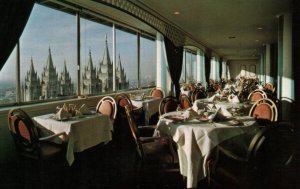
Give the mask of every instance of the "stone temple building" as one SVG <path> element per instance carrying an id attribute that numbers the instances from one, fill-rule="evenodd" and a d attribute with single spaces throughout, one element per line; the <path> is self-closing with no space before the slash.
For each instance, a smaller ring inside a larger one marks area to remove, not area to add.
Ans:
<path id="1" fill-rule="evenodd" d="M 74 94 L 73 84 L 69 73 L 66 66 L 66 62 L 64 62 L 64 67 L 59 78 L 55 66 L 54 68 L 50 47 L 49 49 L 48 56 L 47 60 L 46 65 L 43 70 L 41 77 L 41 79 L 37 76 L 37 72 L 34 69 L 34 64 L 31 58 L 31 64 L 30 69 L 27 73 L 25 77 L 25 81 L 22 86 L 23 101 L 30 101 L 34 100 L 43 99 L 55 98 L 59 96 L 69 96 Z"/>
<path id="2" fill-rule="evenodd" d="M 33 61 L 31 57 L 31 63 L 30 68 L 25 77 L 25 82 L 23 86 L 22 85 L 23 97 L 23 101 L 29 101 L 37 99 L 39 99 L 41 95 L 41 86 L 39 76 L 38 78 L 37 73 L 34 69 Z"/>
<path id="3" fill-rule="evenodd" d="M 102 61 L 100 61 L 98 71 L 93 65 L 93 60 L 92 62 L 91 52 L 89 52 L 89 59 L 87 65 L 84 67 L 82 76 L 81 89 L 81 93 L 84 94 L 98 94 L 102 92 L 106 92 L 114 90 L 113 89 L 113 63 L 111 62 L 108 47 L 107 41 L 107 37 L 106 36 L 104 52 L 103 54 Z M 126 74 L 124 68 L 123 68 L 121 63 L 120 56 L 119 55 L 118 65 L 117 63 L 116 72 L 116 90 L 126 89 L 129 87 L 129 83 L 126 78 Z"/>
<path id="4" fill-rule="evenodd" d="M 22 85 L 22 91 L 23 101 L 29 101 L 41 99 L 48 99 L 55 98 L 61 96 L 70 96 L 75 95 L 74 85 L 72 81 L 66 65 L 66 61 L 64 61 L 64 67 L 59 77 L 56 68 L 53 63 L 50 47 L 46 63 L 40 78 L 34 68 L 33 60 L 31 58 L 31 64 L 30 68 L 25 77 L 25 81 Z M 107 39 L 106 37 L 104 51 L 102 59 L 99 63 L 99 68 L 97 69 L 93 64 L 92 56 L 90 51 L 87 65 L 85 65 L 82 72 L 81 89 L 81 94 L 87 95 L 88 94 L 98 94 L 104 92 L 108 92 L 113 90 L 113 64 L 111 61 L 108 48 Z M 127 80 L 126 75 L 124 68 L 121 63 L 120 54 L 116 66 L 116 90 L 128 89 L 129 85 L 129 81 Z"/>

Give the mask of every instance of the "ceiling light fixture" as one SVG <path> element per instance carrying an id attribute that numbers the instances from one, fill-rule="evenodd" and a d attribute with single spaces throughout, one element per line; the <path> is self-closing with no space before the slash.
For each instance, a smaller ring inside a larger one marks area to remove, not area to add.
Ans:
<path id="1" fill-rule="evenodd" d="M 179 15 L 181 13 L 179 11 L 175 11 L 173 14 L 175 15 Z"/>
<path id="2" fill-rule="evenodd" d="M 259 42 L 259 40 L 257 39 L 254 41 Z"/>
<path id="3" fill-rule="evenodd" d="M 257 30 L 263 30 L 263 27 L 257 27 Z"/>
<path id="4" fill-rule="evenodd" d="M 229 36 L 228 39 L 235 39 L 237 37 L 233 36 Z"/>

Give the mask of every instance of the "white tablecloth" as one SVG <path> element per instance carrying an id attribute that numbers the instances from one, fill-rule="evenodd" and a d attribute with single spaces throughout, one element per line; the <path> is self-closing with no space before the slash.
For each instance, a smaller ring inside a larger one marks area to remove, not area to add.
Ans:
<path id="1" fill-rule="evenodd" d="M 192 107 L 194 111 L 197 111 L 199 109 L 203 109 L 205 107 L 212 108 L 215 104 L 215 108 L 217 109 L 222 107 L 223 108 L 227 109 L 234 108 L 238 108 L 246 111 L 243 111 L 248 114 L 249 111 L 252 105 L 253 104 L 246 103 L 242 103 L 224 102 L 209 102 L 205 99 L 199 99 L 194 102 Z"/>
<path id="2" fill-rule="evenodd" d="M 151 98 L 147 98 L 143 100 L 131 100 L 133 105 L 139 108 L 139 107 L 143 107 L 143 110 L 145 114 L 145 124 L 148 125 L 149 125 L 149 121 L 151 116 L 159 111 L 159 105 L 162 99 L 161 98 L 153 97 Z"/>
<path id="3" fill-rule="evenodd" d="M 181 174 L 187 177 L 187 188 L 197 188 L 197 182 L 202 179 L 206 176 L 206 170 L 205 166 L 206 160 L 211 150 L 216 146 L 227 139 L 248 132 L 254 131 L 257 129 L 255 121 L 252 117 L 245 116 L 237 118 L 242 121 L 244 125 L 242 126 L 229 126 L 215 123 L 205 122 L 201 122 L 197 120 L 193 120 L 177 123 L 163 117 L 174 114 L 178 114 L 178 112 L 171 112 L 161 116 L 161 117 L 158 123 L 157 133 L 163 136 L 166 135 L 171 135 L 173 139 L 177 144 L 178 148 L 179 161 Z"/>
<path id="4" fill-rule="evenodd" d="M 39 126 L 45 129 L 49 132 L 55 133 L 66 132 L 68 136 L 68 144 L 66 158 L 70 166 L 74 160 L 74 152 L 81 152 L 89 148 L 97 145 L 103 142 L 107 142 L 112 140 L 111 132 L 113 128 L 111 119 L 107 116 L 96 113 L 92 115 L 86 115 L 82 117 L 73 117 L 66 121 L 58 121 L 51 118 L 55 114 L 50 114 L 34 117 L 33 119 Z"/>

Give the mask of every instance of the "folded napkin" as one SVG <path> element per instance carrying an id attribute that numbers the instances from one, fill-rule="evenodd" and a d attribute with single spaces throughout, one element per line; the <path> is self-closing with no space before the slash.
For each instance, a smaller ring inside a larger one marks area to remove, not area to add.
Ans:
<path id="1" fill-rule="evenodd" d="M 211 97 L 207 99 L 207 102 L 214 102 L 216 100 L 217 96 L 216 94 Z"/>
<path id="2" fill-rule="evenodd" d="M 232 94 L 228 96 L 228 101 L 234 103 L 239 103 L 240 102 L 238 97 L 239 96 L 235 95 Z"/>
<path id="3" fill-rule="evenodd" d="M 65 103 L 64 102 L 62 109 L 67 112 L 69 111 L 69 106 Z"/>
<path id="4" fill-rule="evenodd" d="M 71 114 L 66 111 L 62 108 L 60 108 L 57 113 L 53 116 L 54 119 L 59 120 L 66 120 L 70 118 L 71 116 Z"/>
<path id="5" fill-rule="evenodd" d="M 211 118 L 214 121 L 224 121 L 228 120 L 232 118 L 232 114 L 226 109 L 222 107 L 221 106 Z"/>
<path id="6" fill-rule="evenodd" d="M 185 119 L 192 119 L 199 118 L 199 117 L 198 113 L 191 108 L 189 108 L 186 110 L 185 111 L 182 115 Z"/>
<path id="7" fill-rule="evenodd" d="M 83 115 L 88 115 L 93 113 L 88 109 L 89 108 L 85 105 L 87 104 L 82 104 L 82 106 L 77 110 Z"/>

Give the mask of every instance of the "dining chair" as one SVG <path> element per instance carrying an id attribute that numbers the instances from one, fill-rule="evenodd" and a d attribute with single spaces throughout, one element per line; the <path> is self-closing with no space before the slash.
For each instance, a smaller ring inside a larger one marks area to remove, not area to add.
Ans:
<path id="1" fill-rule="evenodd" d="M 98 112 L 105 115 L 109 116 L 112 119 L 110 120 L 115 120 L 117 112 L 117 106 L 116 102 L 114 98 L 110 96 L 106 96 L 102 98 L 101 99 L 97 105 L 96 108 L 96 112 Z"/>
<path id="2" fill-rule="evenodd" d="M 172 111 L 176 111 L 177 108 L 179 104 L 179 102 L 177 98 L 173 96 L 168 96 L 163 98 L 159 105 L 159 115 L 163 115 L 164 114 Z"/>
<path id="3" fill-rule="evenodd" d="M 272 84 L 270 83 L 266 83 L 263 88 L 266 90 L 273 91 L 273 89 L 274 89 Z"/>
<path id="4" fill-rule="evenodd" d="M 257 119 L 267 120 L 273 122 L 277 121 L 278 116 L 278 112 L 276 104 L 270 99 L 266 98 L 264 98 L 256 101 L 252 106 L 249 112 L 249 116 L 253 117 Z"/>
<path id="5" fill-rule="evenodd" d="M 21 109 L 17 108 L 9 111 L 8 116 L 8 124 L 10 133 L 13 138 L 16 148 L 19 157 L 33 160 L 38 162 L 39 166 L 57 166 L 59 161 L 61 166 L 67 165 L 66 157 L 66 144 L 65 146 L 66 133 L 64 132 L 59 133 L 48 136 L 44 136 L 42 137 L 38 128 L 27 113 Z M 61 144 L 54 143 L 53 140 L 55 138 L 62 142 Z"/>
<path id="6" fill-rule="evenodd" d="M 144 137 L 139 134 L 143 133 L 142 129 L 149 129 L 145 126 L 139 127 L 138 128 L 134 119 L 132 110 L 129 105 L 126 105 L 125 108 L 128 124 L 133 138 L 136 146 L 138 156 L 141 161 L 142 165 L 142 166 L 151 163 L 153 163 L 159 166 L 174 166 L 178 160 L 177 154 L 174 149 L 174 147 L 172 144 L 172 138 L 168 136 L 164 137 L 159 137 L 161 136 L 156 137 L 150 136 L 152 137 Z M 143 164 L 143 162 L 148 162 L 145 164 Z"/>
<path id="7" fill-rule="evenodd" d="M 251 92 L 250 93 L 248 96 L 248 100 L 252 101 L 253 102 L 258 101 L 256 100 L 268 98 L 266 93 L 262 90 L 258 89 L 257 89 Z"/>
<path id="8" fill-rule="evenodd" d="M 164 97 L 164 93 L 163 89 L 159 87 L 157 87 L 153 88 L 150 92 L 150 96 L 155 97 L 163 98 Z"/>
<path id="9" fill-rule="evenodd" d="M 207 95 L 205 91 L 206 90 L 200 89 L 198 89 L 198 88 L 194 90 L 191 95 L 191 101 L 194 102 L 195 100 L 202 99 L 207 97 Z"/>
<path id="10" fill-rule="evenodd" d="M 290 139 L 293 138 L 293 132 L 287 127 L 285 123 L 274 123 L 276 126 L 265 127 L 256 131 L 257 132 L 246 133 L 227 140 L 218 145 L 213 153 L 212 158 L 207 162 L 208 177 L 210 188 L 243 188 L 247 189 L 262 188 L 275 188 L 269 186 L 274 184 L 276 176 L 282 176 L 282 172 L 291 162 L 294 155 L 294 150 L 291 146 L 294 142 Z"/>
<path id="11" fill-rule="evenodd" d="M 115 95 L 115 99 L 117 106 L 117 115 L 114 124 L 113 141 L 114 141 L 119 145 L 127 145 L 126 142 L 130 136 L 131 135 L 127 128 L 126 124 L 127 122 L 127 118 L 125 110 L 125 106 L 127 106 L 132 109 L 134 118 L 136 122 L 140 125 L 144 125 L 145 121 L 145 117 L 143 109 L 143 107 L 138 107 L 140 108 L 133 106 L 133 105 L 128 95 L 123 93 L 122 93 Z"/>
<path id="12" fill-rule="evenodd" d="M 182 94 L 182 92 L 179 97 L 179 101 L 182 109 L 187 109 L 191 107 L 192 106 L 191 102 L 189 98 L 186 94 Z"/>
<path id="13" fill-rule="evenodd" d="M 254 188 L 258 187 L 262 184 L 264 177 L 264 172 L 268 172 L 265 169 L 269 160 L 271 154 L 266 154 L 270 146 L 271 142 L 269 141 L 272 136 L 272 131 L 269 127 L 265 127 L 257 132 L 253 132 L 249 134 L 240 135 L 234 138 L 232 138 L 223 142 L 217 146 L 214 152 L 215 153 L 214 157 L 210 159 L 209 163 L 207 164 L 208 176 L 208 181 L 211 188 L 224 188 L 221 186 L 226 186 L 225 188 Z"/>

